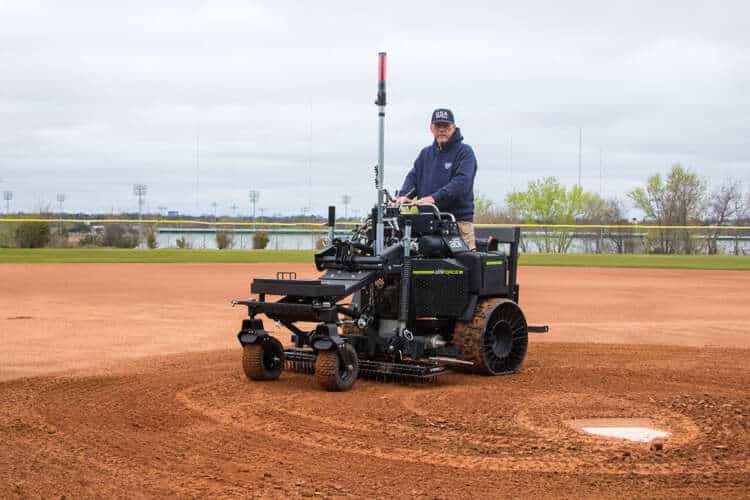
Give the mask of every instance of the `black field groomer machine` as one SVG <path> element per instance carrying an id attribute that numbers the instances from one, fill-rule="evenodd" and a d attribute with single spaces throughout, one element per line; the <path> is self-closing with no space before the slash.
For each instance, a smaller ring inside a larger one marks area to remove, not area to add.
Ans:
<path id="1" fill-rule="evenodd" d="M 232 303 L 247 306 L 249 318 L 243 320 L 238 338 L 243 348 L 243 370 L 251 380 L 275 380 L 285 368 L 313 374 L 320 386 L 327 390 L 349 390 L 359 376 L 402 381 L 432 381 L 453 365 L 489 376 L 518 372 L 526 355 L 529 331 L 546 331 L 548 327 L 529 327 L 518 303 L 517 265 L 520 228 L 500 228 L 492 238 L 477 241 L 477 251 L 470 251 L 460 236 L 455 218 L 432 205 L 397 205 L 383 187 L 385 91 L 385 53 L 380 53 L 377 104 L 379 111 L 379 158 L 376 170 L 377 204 L 368 218 L 345 240 L 334 238 L 335 207 L 329 207 L 329 246 L 315 254 L 315 268 L 324 273 L 316 280 L 298 280 L 294 273 L 277 272 L 277 279 L 254 279 L 250 290 L 259 298 Z M 265 330 L 259 313 L 292 331 L 293 349 L 287 349 Z M 310 332 L 298 327 L 298 322 L 318 323 Z M 266 301 L 268 295 L 283 296 L 279 301 Z M 500 244 L 508 251 L 497 251 Z"/>

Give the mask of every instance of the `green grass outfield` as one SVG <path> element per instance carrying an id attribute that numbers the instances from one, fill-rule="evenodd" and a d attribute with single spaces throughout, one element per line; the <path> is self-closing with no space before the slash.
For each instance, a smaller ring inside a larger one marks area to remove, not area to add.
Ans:
<path id="1" fill-rule="evenodd" d="M 275 250 L 197 250 L 175 249 L 141 250 L 113 249 L 0 249 L 0 263 L 306 263 L 313 264 L 313 251 Z M 524 254 L 521 258 L 520 265 L 549 266 L 650 268 L 736 270 L 750 270 L 750 257 L 692 255 L 688 256 L 585 254 Z"/>
<path id="2" fill-rule="evenodd" d="M 0 263 L 298 263 L 312 263 L 314 251 L 278 250 L 220 250 L 170 249 L 142 250 L 97 248 L 86 248 L 82 249 L 0 249 Z"/>

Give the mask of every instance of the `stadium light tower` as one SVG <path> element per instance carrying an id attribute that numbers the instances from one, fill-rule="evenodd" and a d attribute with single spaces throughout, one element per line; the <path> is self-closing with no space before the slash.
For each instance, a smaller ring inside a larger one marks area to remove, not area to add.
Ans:
<path id="1" fill-rule="evenodd" d="M 351 201 L 351 196 L 347 194 L 346 194 L 342 196 L 342 204 L 344 205 L 345 209 L 345 219 L 348 219 L 348 208 Z"/>
<path id="2" fill-rule="evenodd" d="M 3 192 L 3 200 L 5 201 L 6 205 L 6 214 L 9 214 L 10 210 L 10 204 L 13 198 L 13 192 L 9 190 L 7 190 Z"/>
<path id="3" fill-rule="evenodd" d="M 250 202 L 252 205 L 252 218 L 255 219 L 256 213 L 256 205 L 259 200 L 260 196 L 260 192 L 256 190 L 250 190 L 249 193 L 249 198 Z"/>
<path id="4" fill-rule="evenodd" d="M 147 185 L 143 184 L 133 184 L 133 191 L 134 195 L 138 198 L 138 208 L 139 220 L 142 220 L 142 212 L 144 200 L 148 190 Z"/>
<path id="5" fill-rule="evenodd" d="M 59 205 L 59 213 L 62 214 L 63 212 L 63 205 L 66 199 L 66 197 L 65 193 L 57 193 L 57 194 L 56 198 Z"/>

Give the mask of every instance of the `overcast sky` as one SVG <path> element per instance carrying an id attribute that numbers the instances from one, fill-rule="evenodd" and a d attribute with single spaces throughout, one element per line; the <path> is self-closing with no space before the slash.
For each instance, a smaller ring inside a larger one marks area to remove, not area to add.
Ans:
<path id="1" fill-rule="evenodd" d="M 148 184 L 147 207 L 165 207 L 187 213 L 211 213 L 214 201 L 220 213 L 249 212 L 248 190 L 257 189 L 265 214 L 300 212 L 310 199 L 317 214 L 349 193 L 353 209 L 363 213 L 375 200 L 371 169 L 377 158 L 376 78 L 378 49 L 388 51 L 388 102 L 386 121 L 386 185 L 397 189 L 421 147 L 429 144 L 428 120 L 433 107 L 450 107 L 480 163 L 475 189 L 500 203 L 512 185 L 522 189 L 529 180 L 554 175 L 569 186 L 577 181 L 579 126 L 583 129 L 583 187 L 598 193 L 600 148 L 603 153 L 603 195 L 619 196 L 679 161 L 715 183 L 731 175 L 750 185 L 750 4 L 746 1 L 550 2 L 443 2 L 352 2 L 216 1 L 142 2 L 0 1 L 0 189 L 14 191 L 13 210 L 37 210 L 64 192 L 66 211 L 104 212 L 137 209 L 132 184 Z"/>

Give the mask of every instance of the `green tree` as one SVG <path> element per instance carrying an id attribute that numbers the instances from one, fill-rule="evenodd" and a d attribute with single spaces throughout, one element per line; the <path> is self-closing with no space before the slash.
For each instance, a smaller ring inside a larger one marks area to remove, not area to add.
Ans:
<path id="1" fill-rule="evenodd" d="M 102 237 L 93 232 L 84 235 L 80 238 L 78 243 L 80 247 L 91 247 L 102 246 Z"/>
<path id="2" fill-rule="evenodd" d="M 220 250 L 230 248 L 233 241 L 233 237 L 232 233 L 226 230 L 217 230 L 215 234 L 218 249 Z"/>
<path id="3" fill-rule="evenodd" d="M 474 198 L 474 219 L 478 222 L 483 219 L 487 218 L 492 212 L 494 203 L 490 198 L 480 193 L 477 193 Z"/>
<path id="4" fill-rule="evenodd" d="M 15 229 L 15 244 L 20 248 L 41 248 L 49 245 L 51 237 L 51 232 L 49 224 L 45 222 L 20 222 Z"/>
<path id="5" fill-rule="evenodd" d="M 526 223 L 533 223 L 545 225 L 574 224 L 578 218 L 584 216 L 591 195 L 577 185 L 569 190 L 554 177 L 548 177 L 530 182 L 526 191 L 517 191 L 507 195 L 506 202 L 512 212 L 517 214 Z M 566 253 L 572 243 L 573 231 L 566 228 L 547 227 L 542 228 L 542 240 L 536 244 L 540 251 L 547 253 Z"/>
<path id="6" fill-rule="evenodd" d="M 328 238 L 326 237 L 320 237 L 315 241 L 314 248 L 316 250 L 321 250 L 329 246 Z"/>
<path id="7" fill-rule="evenodd" d="M 263 231 L 258 231 L 253 234 L 253 249 L 265 249 L 270 241 L 270 238 L 267 232 Z"/>
<path id="8" fill-rule="evenodd" d="M 16 225 L 12 223 L 2 223 L 0 226 L 0 248 L 7 248 L 15 246 L 15 235 Z"/>
<path id="9" fill-rule="evenodd" d="M 675 164 L 664 181 L 658 173 L 649 177 L 645 186 L 631 190 L 628 195 L 638 209 L 643 211 L 647 220 L 661 226 L 669 226 L 698 224 L 702 222 L 706 204 L 706 194 L 707 190 L 705 181 L 695 173 L 679 164 Z M 653 253 L 673 254 L 677 253 L 694 254 L 698 248 L 688 230 L 658 229 L 648 232 L 646 240 L 647 250 Z"/>
<path id="10" fill-rule="evenodd" d="M 148 228 L 146 239 L 146 244 L 149 249 L 154 249 L 158 248 L 158 242 L 157 238 L 158 234 L 158 225 L 153 225 Z"/>
<path id="11" fill-rule="evenodd" d="M 178 238 L 175 241 L 177 248 L 182 249 L 190 249 L 192 248 L 192 244 L 191 240 L 187 239 L 185 235 L 183 235 Z"/>
<path id="12" fill-rule="evenodd" d="M 513 218 L 509 212 L 505 209 L 496 207 L 493 201 L 487 196 L 481 193 L 476 193 L 474 199 L 474 222 L 479 223 L 507 223 L 512 222 Z"/>
<path id="13" fill-rule="evenodd" d="M 102 239 L 102 245 L 106 247 L 127 248 L 134 248 L 138 246 L 139 242 L 139 238 L 137 230 L 127 224 L 113 223 L 106 225 Z"/>

